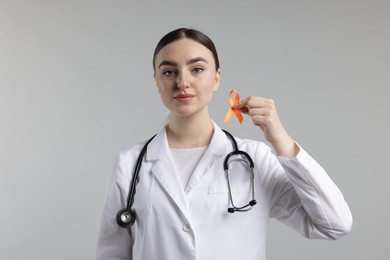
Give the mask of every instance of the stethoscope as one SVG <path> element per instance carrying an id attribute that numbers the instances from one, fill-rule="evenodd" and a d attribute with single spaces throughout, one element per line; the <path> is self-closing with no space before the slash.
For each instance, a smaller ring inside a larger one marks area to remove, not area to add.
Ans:
<path id="1" fill-rule="evenodd" d="M 252 158 L 245 152 L 238 149 L 237 143 L 234 137 L 227 131 L 223 130 L 232 143 L 234 150 L 227 155 L 224 160 L 223 166 L 228 187 L 229 197 L 230 202 L 232 207 L 230 207 L 226 210 L 230 213 L 239 212 L 243 212 L 251 210 L 256 203 L 254 192 L 254 175 L 253 171 L 254 165 Z M 232 194 L 228 169 L 228 164 L 231 157 L 238 155 L 244 156 L 248 164 L 250 169 L 250 181 L 252 197 L 248 204 L 240 207 L 236 207 L 234 203 Z M 116 216 L 116 221 L 119 227 L 125 228 L 129 228 L 135 223 L 136 217 L 136 212 L 132 208 L 134 201 L 135 194 L 136 190 L 136 185 L 139 180 L 139 173 L 142 165 L 142 161 L 145 154 L 147 150 L 148 145 L 153 139 L 157 135 L 153 135 L 146 143 L 142 149 L 138 157 L 134 171 L 127 200 L 126 208 L 121 209 Z"/>

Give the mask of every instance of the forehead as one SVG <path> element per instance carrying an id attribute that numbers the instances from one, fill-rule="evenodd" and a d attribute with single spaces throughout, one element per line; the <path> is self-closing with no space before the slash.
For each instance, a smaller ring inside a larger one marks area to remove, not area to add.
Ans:
<path id="1" fill-rule="evenodd" d="M 209 63 L 214 60 L 212 53 L 208 48 L 196 41 L 188 38 L 184 38 L 170 43 L 165 46 L 157 53 L 156 58 L 156 64 L 164 60 L 179 62 L 183 61 L 184 62 L 190 59 L 197 57 L 201 57 L 209 61 Z"/>

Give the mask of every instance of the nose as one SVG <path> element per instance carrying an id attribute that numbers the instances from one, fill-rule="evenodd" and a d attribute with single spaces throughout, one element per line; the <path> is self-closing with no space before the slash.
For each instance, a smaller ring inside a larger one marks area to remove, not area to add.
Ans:
<path id="1" fill-rule="evenodd" d="M 187 73 L 182 72 L 180 73 L 179 73 L 176 79 L 177 87 L 180 88 L 187 88 L 189 87 L 189 83 L 190 81 L 188 77 L 189 76 L 185 74 Z"/>

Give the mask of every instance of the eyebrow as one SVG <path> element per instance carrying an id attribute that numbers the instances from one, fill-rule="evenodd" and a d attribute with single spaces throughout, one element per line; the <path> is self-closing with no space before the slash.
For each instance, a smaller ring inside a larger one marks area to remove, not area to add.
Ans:
<path id="1" fill-rule="evenodd" d="M 197 57 L 193 58 L 189 60 L 188 60 L 186 64 L 189 65 L 200 61 L 203 62 L 204 62 L 208 64 L 207 60 L 201 57 Z M 165 66 L 163 65 L 173 66 L 177 66 L 177 63 L 172 61 L 167 60 L 163 60 L 159 65 L 158 67 Z"/>

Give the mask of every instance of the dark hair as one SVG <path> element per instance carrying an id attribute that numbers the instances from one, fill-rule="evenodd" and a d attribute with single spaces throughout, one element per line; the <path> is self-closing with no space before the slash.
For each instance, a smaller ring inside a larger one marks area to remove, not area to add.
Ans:
<path id="1" fill-rule="evenodd" d="M 171 43 L 178 40 L 186 38 L 191 39 L 201 44 L 211 51 L 213 55 L 215 61 L 215 65 L 217 70 L 219 69 L 219 63 L 217 51 L 215 46 L 212 40 L 207 36 L 203 33 L 197 30 L 193 29 L 183 28 L 179 28 L 166 34 L 158 43 L 155 49 L 153 57 L 153 68 L 155 71 L 155 60 L 156 56 L 161 49 L 170 43 Z"/>

